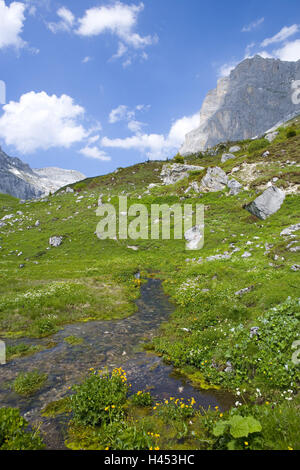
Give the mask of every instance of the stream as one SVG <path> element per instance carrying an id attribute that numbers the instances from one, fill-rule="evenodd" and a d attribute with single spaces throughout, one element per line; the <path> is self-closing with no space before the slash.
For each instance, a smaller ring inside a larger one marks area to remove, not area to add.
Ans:
<path id="1" fill-rule="evenodd" d="M 162 359 L 143 350 L 143 343 L 148 342 L 158 333 L 159 326 L 168 319 L 174 308 L 163 291 L 160 280 L 150 278 L 141 288 L 141 296 L 136 302 L 138 308 L 136 313 L 128 318 L 117 321 L 97 321 L 68 325 L 51 337 L 55 346 L 30 356 L 13 360 L 0 367 L 0 407 L 17 407 L 31 424 L 39 424 L 48 449 L 64 449 L 64 443 L 68 418 L 61 416 L 54 418 L 46 418 L 41 416 L 40 412 L 48 403 L 61 399 L 70 393 L 69 387 L 80 382 L 87 374 L 89 368 L 102 369 L 106 366 L 110 369 L 122 366 L 127 374 L 128 380 L 132 385 L 132 393 L 147 389 L 159 400 L 172 396 L 186 399 L 194 397 L 198 405 L 205 408 L 219 406 L 220 410 L 228 409 L 232 404 L 232 397 L 221 391 L 196 389 L 182 376 L 175 372 L 173 367 L 164 363 Z M 12 391 L 11 384 L 19 372 L 27 372 L 36 369 L 48 375 L 48 379 L 44 387 L 32 397 L 22 398 Z M 12 345 L 19 342 L 36 345 L 49 344 L 49 338 L 36 340 L 23 338 L 19 340 L 7 340 L 6 343 Z M 83 343 L 75 346 L 67 343 L 64 339 L 70 336 L 75 336 L 83 339 Z"/>

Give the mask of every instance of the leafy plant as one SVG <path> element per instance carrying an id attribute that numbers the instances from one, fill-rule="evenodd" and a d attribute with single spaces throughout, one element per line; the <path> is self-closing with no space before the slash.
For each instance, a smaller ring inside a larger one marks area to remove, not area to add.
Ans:
<path id="1" fill-rule="evenodd" d="M 26 429 L 28 425 L 27 421 L 21 416 L 19 410 L 11 408 L 0 408 L 0 450 L 40 450 L 45 448 L 45 446 L 38 432 L 39 431 L 27 432 Z"/>
<path id="2" fill-rule="evenodd" d="M 262 139 L 255 140 L 249 144 L 248 148 L 248 152 L 251 153 L 255 152 L 256 151 L 262 150 L 271 144 L 264 138 Z"/>
<path id="3" fill-rule="evenodd" d="M 107 372 L 96 372 L 92 369 L 87 379 L 80 385 L 74 387 L 75 394 L 71 398 L 71 406 L 73 413 L 75 423 L 86 425 L 97 425 L 106 422 L 111 422 L 120 420 L 124 414 L 123 407 L 125 403 L 128 390 L 126 375 L 122 368 L 113 370 L 111 374 Z"/>
<path id="4" fill-rule="evenodd" d="M 33 372 L 20 373 L 15 380 L 13 384 L 13 388 L 16 393 L 22 396 L 27 396 L 34 395 L 44 384 L 47 379 L 47 374 L 42 374 L 37 371 L 31 371 Z"/>
<path id="5" fill-rule="evenodd" d="M 150 393 L 149 392 L 145 392 L 139 391 L 139 392 L 131 397 L 132 403 L 137 406 L 146 407 L 152 406 L 153 402 L 153 398 L 152 398 Z"/>
<path id="6" fill-rule="evenodd" d="M 239 415 L 235 415 L 226 420 L 219 420 L 213 429 L 213 435 L 218 438 L 222 438 L 226 443 L 229 450 L 235 450 L 249 446 L 249 442 L 244 439 L 242 442 L 242 438 L 248 438 L 248 436 L 256 433 L 260 433 L 262 429 L 260 422 L 251 416 L 244 417 Z"/>

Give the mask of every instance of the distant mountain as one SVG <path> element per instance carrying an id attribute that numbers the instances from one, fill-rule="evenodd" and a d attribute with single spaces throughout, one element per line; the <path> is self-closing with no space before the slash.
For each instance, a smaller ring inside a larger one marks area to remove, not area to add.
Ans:
<path id="1" fill-rule="evenodd" d="M 85 179 L 85 175 L 77 171 L 57 168 L 31 169 L 30 166 L 23 162 L 19 159 L 10 157 L 0 148 L 0 193 L 10 194 L 11 195 L 21 199 L 31 199 L 46 195 L 57 190 L 62 187 L 76 182 Z"/>
<path id="2" fill-rule="evenodd" d="M 235 141 L 252 138 L 263 134 L 273 127 L 292 118 L 300 113 L 300 105 L 295 105 L 292 100 L 292 82 L 300 79 L 300 62 L 285 62 L 273 59 L 265 59 L 259 56 L 242 61 L 231 73 L 229 77 L 222 78 L 218 82 L 217 88 L 209 92 L 204 100 L 200 114 L 200 126 L 188 134 L 180 151 L 183 156 L 199 152 L 225 141 Z"/>

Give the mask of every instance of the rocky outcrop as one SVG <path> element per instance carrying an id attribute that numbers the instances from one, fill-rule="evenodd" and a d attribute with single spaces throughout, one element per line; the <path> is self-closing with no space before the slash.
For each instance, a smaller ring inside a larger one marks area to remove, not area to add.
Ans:
<path id="1" fill-rule="evenodd" d="M 222 169 L 218 167 L 213 167 L 215 168 L 208 168 L 206 175 L 203 178 L 201 182 L 200 189 L 201 191 L 206 192 L 214 192 L 221 191 L 227 186 L 228 182 L 228 178 L 226 174 Z"/>
<path id="2" fill-rule="evenodd" d="M 0 193 L 5 193 L 24 200 L 36 198 L 53 192 L 66 185 L 74 183 L 85 178 L 85 176 L 79 172 L 72 170 L 65 170 L 57 168 L 31 169 L 30 166 L 23 162 L 19 159 L 10 157 L 0 148 Z"/>
<path id="3" fill-rule="evenodd" d="M 272 59 L 265 59 L 259 56 L 244 60 L 231 72 L 229 77 L 220 79 L 216 89 L 209 92 L 203 103 L 200 114 L 200 126 L 188 134 L 182 147 L 179 152 L 184 156 L 202 151 L 221 142 L 242 140 L 256 137 L 263 134 L 281 122 L 287 120 L 300 113 L 300 104 L 295 105 L 292 100 L 292 82 L 300 79 L 300 62 L 289 62 Z"/>
<path id="4" fill-rule="evenodd" d="M 270 216 L 278 211 L 282 205 L 284 201 L 285 197 L 285 193 L 281 190 L 274 186 L 271 186 L 265 191 L 256 199 L 251 203 L 245 207 L 250 213 L 263 220 L 267 219 Z"/>
<path id="5" fill-rule="evenodd" d="M 175 183 L 187 177 L 191 171 L 200 171 L 204 170 L 204 167 L 189 165 L 184 164 L 180 164 L 174 163 L 176 164 L 168 164 L 164 165 L 161 172 L 161 176 L 162 180 L 165 185 L 170 185 Z"/>

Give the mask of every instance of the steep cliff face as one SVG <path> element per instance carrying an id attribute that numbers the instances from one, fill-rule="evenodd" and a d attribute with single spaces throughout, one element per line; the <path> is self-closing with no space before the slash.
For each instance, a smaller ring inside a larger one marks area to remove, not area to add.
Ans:
<path id="1" fill-rule="evenodd" d="M 42 196 L 55 191 L 64 186 L 85 179 L 85 176 L 79 172 L 72 170 L 65 170 L 57 168 L 49 168 L 33 170 L 19 159 L 10 157 L 0 148 L 0 193 L 10 194 L 11 195 L 21 199 L 30 199 Z"/>
<path id="2" fill-rule="evenodd" d="M 232 141 L 252 138 L 265 132 L 280 122 L 285 121 L 300 113 L 300 106 L 292 102 L 292 83 L 300 78 L 300 62 L 285 62 L 273 59 L 265 59 L 259 56 L 244 60 L 231 72 L 230 76 L 219 80 L 216 89 L 209 92 L 204 101 L 200 114 L 200 126 L 188 134 L 180 151 L 183 156 L 201 151 L 227 140 Z"/>

